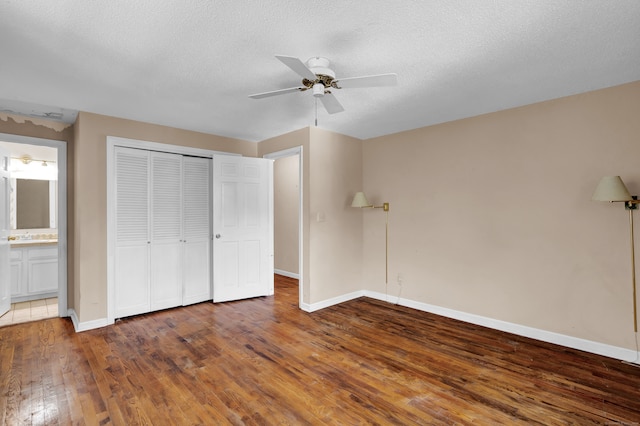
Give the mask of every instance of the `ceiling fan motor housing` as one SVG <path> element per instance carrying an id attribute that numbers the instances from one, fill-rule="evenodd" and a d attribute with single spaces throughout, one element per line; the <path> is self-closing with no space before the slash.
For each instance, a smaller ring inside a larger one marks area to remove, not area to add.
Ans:
<path id="1" fill-rule="evenodd" d="M 335 72 L 329 68 L 331 62 L 327 59 L 322 57 L 313 57 L 307 60 L 307 66 L 314 74 L 318 75 L 327 76 L 331 78 L 331 79 L 335 79 Z"/>

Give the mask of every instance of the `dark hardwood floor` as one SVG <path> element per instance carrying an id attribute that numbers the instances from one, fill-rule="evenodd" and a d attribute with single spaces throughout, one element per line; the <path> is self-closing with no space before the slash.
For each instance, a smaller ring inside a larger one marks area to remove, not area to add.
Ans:
<path id="1" fill-rule="evenodd" d="M 221 304 L 205 303 L 128 318 L 106 328 L 76 334 L 69 319 L 52 319 L 0 328 L 0 423 L 8 425 L 50 424 L 129 425 L 201 424 L 210 425 L 334 424 L 525 425 L 631 425 L 640 423 L 640 369 L 612 359 L 576 351 L 364 298 L 309 314 L 297 309 L 297 281 L 276 275 L 276 296 Z"/>

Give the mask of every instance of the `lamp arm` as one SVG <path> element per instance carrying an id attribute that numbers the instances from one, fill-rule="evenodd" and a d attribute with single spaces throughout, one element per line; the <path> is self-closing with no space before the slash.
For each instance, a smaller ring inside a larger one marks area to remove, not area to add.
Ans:
<path id="1" fill-rule="evenodd" d="M 640 200 L 636 199 L 639 197 L 635 196 L 631 196 L 634 198 L 632 200 L 616 201 L 618 200 L 608 202 L 613 203 L 620 202 L 624 203 L 625 209 L 628 210 L 637 210 L 639 205 L 640 205 Z"/>
<path id="2" fill-rule="evenodd" d="M 389 203 L 386 202 L 379 206 L 371 205 L 370 207 L 375 209 L 376 208 L 381 208 L 385 211 L 389 211 Z"/>
<path id="3" fill-rule="evenodd" d="M 360 207 L 362 208 L 370 208 L 374 209 L 381 208 L 385 211 L 388 212 L 389 210 L 389 203 L 386 203 L 386 202 L 379 206 L 372 205 L 362 206 Z"/>

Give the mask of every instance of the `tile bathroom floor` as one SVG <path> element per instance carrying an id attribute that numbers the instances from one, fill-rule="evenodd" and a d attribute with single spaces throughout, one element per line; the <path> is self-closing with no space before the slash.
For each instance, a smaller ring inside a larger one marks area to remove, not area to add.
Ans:
<path id="1" fill-rule="evenodd" d="M 12 303 L 9 311 L 4 315 L 0 317 L 0 327 L 10 325 L 54 317 L 58 317 L 58 301 L 57 296 L 53 298 L 49 298 L 23 302 Z"/>

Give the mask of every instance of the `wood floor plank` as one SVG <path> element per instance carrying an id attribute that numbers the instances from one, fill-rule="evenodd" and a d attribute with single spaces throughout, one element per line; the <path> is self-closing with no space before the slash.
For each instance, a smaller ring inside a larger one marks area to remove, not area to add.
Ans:
<path id="1" fill-rule="evenodd" d="M 327 424 L 524 425 L 640 425 L 640 368 L 614 360 L 541 342 L 375 300 L 361 298 L 309 314 L 298 309 L 298 281 L 276 275 L 276 296 L 220 304 L 204 303 L 119 320 L 115 325 L 76 334 L 69 320 L 56 318 L 0 328 L 0 387 L 0 420 L 2 424 L 154 425 L 158 424 L 305 425 Z"/>

